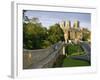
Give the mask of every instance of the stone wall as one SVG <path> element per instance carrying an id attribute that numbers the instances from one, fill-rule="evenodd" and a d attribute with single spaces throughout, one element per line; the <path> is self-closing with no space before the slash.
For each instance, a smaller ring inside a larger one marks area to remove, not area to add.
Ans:
<path id="1" fill-rule="evenodd" d="M 60 55 L 64 55 L 62 53 L 63 49 L 62 48 L 64 47 L 60 46 L 58 50 L 52 53 L 52 56 L 54 57 L 50 57 L 50 60 L 48 61 L 47 62 L 44 66 L 43 64 L 43 68 L 52 68 L 55 62 L 56 62 Z"/>
<path id="2" fill-rule="evenodd" d="M 50 67 L 50 66 L 46 66 L 47 64 L 48 65 L 49 64 L 50 65 L 50 63 L 50 61 L 52 66 L 53 62 L 53 61 L 51 60 L 56 59 L 57 55 L 59 51 L 62 47 L 63 43 L 62 45 L 62 42 L 57 42 L 59 43 L 55 44 L 48 48 L 44 49 L 32 50 L 28 50 L 24 49 L 23 52 L 23 67 L 24 69 L 31 68 L 41 68 L 45 65 L 45 68 L 46 67 Z"/>

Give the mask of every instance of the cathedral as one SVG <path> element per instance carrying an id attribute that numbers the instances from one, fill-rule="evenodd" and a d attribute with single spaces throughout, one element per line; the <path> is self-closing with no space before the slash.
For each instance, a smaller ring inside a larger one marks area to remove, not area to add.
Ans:
<path id="1" fill-rule="evenodd" d="M 77 43 L 78 41 L 82 40 L 82 35 L 83 37 L 82 32 L 82 28 L 80 28 L 80 22 L 76 20 L 77 21 L 74 21 L 72 28 L 71 26 L 71 22 L 69 21 L 64 21 L 60 23 L 60 26 L 64 33 L 65 44 L 66 43 L 70 42 L 68 41 L 73 41 Z"/>

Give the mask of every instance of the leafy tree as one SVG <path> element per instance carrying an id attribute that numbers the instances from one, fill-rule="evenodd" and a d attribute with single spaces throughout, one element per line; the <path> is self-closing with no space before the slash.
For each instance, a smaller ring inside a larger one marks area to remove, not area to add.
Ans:
<path id="1" fill-rule="evenodd" d="M 25 13 L 27 12 L 27 10 L 23 10 L 23 20 L 24 24 L 26 21 L 27 23 L 30 22 L 29 18 L 28 17 Z"/>
<path id="2" fill-rule="evenodd" d="M 50 26 L 50 29 L 48 31 L 48 36 L 49 34 L 48 39 L 52 44 L 59 42 L 58 41 L 64 40 L 63 32 L 62 29 L 61 29 L 59 24 L 57 24 Z"/>
<path id="3" fill-rule="evenodd" d="M 82 32 L 83 32 L 83 36 L 82 40 L 84 41 L 88 41 L 86 40 L 90 39 L 91 33 L 88 29 L 84 28 Z"/>
<path id="4" fill-rule="evenodd" d="M 52 45 L 50 41 L 46 40 L 43 40 L 41 47 L 42 48 L 47 48 L 47 47 Z"/>
<path id="5" fill-rule="evenodd" d="M 42 44 L 46 44 L 45 48 L 46 46 L 47 48 L 47 42 L 45 41 L 47 38 L 47 29 L 43 27 L 40 23 L 35 23 L 35 24 L 30 22 L 28 23 L 23 23 L 23 43 L 24 41 L 23 47 L 27 49 L 35 49 L 44 48 L 44 45 Z M 48 43 L 48 47 L 49 45 L 51 43 Z"/>
<path id="6" fill-rule="evenodd" d="M 34 21 L 33 19 L 31 23 L 31 21 L 27 23 L 23 23 L 23 48 L 28 49 L 35 49 L 46 48 L 51 45 L 58 42 L 59 41 L 64 40 L 63 33 L 62 29 L 60 28 L 59 24 L 56 24 L 49 27 L 51 28 L 47 30 L 47 28 L 43 27 L 41 23 L 39 23 L 37 19 L 34 20 L 36 20 L 34 24 L 33 20 Z"/>

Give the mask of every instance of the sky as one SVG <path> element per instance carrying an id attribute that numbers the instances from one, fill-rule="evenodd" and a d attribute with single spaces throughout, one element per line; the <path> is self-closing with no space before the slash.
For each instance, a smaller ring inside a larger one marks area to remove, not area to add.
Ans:
<path id="1" fill-rule="evenodd" d="M 90 31 L 91 27 L 91 14 L 89 13 L 83 13 L 69 12 L 62 12 L 48 11 L 41 11 L 27 10 L 25 13 L 26 16 L 30 19 L 34 17 L 40 18 L 39 19 L 39 20 L 42 24 L 43 26 L 48 28 L 50 25 L 54 25 L 56 23 L 69 20 L 71 21 L 71 25 L 72 27 L 75 20 L 81 21 L 80 22 L 80 27 L 84 27 L 89 29 Z"/>

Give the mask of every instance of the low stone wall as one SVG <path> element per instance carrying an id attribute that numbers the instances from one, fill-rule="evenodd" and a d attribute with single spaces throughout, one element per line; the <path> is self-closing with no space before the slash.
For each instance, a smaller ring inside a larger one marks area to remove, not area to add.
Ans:
<path id="1" fill-rule="evenodd" d="M 24 53 L 23 56 L 23 67 L 24 69 L 27 68 L 32 65 L 32 54 L 30 53 Z"/>
<path id="2" fill-rule="evenodd" d="M 82 48 L 85 52 L 85 54 L 83 55 L 75 56 L 71 56 L 71 58 L 76 59 L 88 61 L 90 64 L 91 62 L 91 50 L 90 45 L 86 42 L 81 43 L 83 42 L 80 43 L 80 44 Z M 88 47 L 85 47 L 86 46 Z"/>
<path id="3" fill-rule="evenodd" d="M 46 61 L 46 63 L 41 67 L 46 68 L 52 68 L 55 62 L 56 62 L 60 55 L 64 55 L 62 53 L 63 49 L 62 44 L 59 48 L 59 49 L 52 53 L 51 57 L 52 56 L 51 58 L 49 55 L 50 61 L 47 56 L 48 61 Z"/>
<path id="4" fill-rule="evenodd" d="M 47 65 L 46 63 L 49 63 L 51 59 L 53 59 L 56 56 L 54 54 L 57 54 L 57 51 L 59 49 L 59 47 L 62 43 L 60 42 L 51 46 L 51 47 L 45 49 L 38 49 L 38 50 L 27 50 L 25 49 L 23 50 L 23 67 L 24 69 L 27 69 L 27 68 L 38 68 L 38 67 L 43 67 L 43 65 Z M 56 53 L 53 53 L 56 52 Z M 52 56 L 50 57 L 50 56 Z M 51 54 L 52 54 L 52 55 Z M 47 62 L 48 61 L 48 62 Z"/>
<path id="5" fill-rule="evenodd" d="M 90 62 L 90 57 L 86 55 L 81 55 L 79 56 L 73 56 L 69 57 L 71 58 L 79 60 L 82 60 Z"/>

